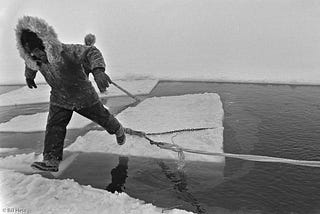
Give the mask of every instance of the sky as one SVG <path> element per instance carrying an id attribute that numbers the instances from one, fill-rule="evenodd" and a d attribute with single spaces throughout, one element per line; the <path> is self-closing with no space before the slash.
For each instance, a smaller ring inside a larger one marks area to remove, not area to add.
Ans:
<path id="1" fill-rule="evenodd" d="M 18 19 L 24 15 L 38 16 L 46 20 L 56 31 L 61 42 L 66 43 L 82 43 L 84 37 L 88 32 L 96 35 L 97 39 L 96 46 L 103 52 L 107 65 L 107 72 L 112 78 L 145 77 L 154 77 L 162 79 L 190 79 L 201 80 L 309 83 L 315 84 L 320 83 L 320 30 L 319 26 L 320 14 L 320 2 L 316 0 L 303 1 L 299 0 L 140 0 L 95 0 L 87 1 L 65 0 L 54 1 L 32 0 L 2 0 L 0 12 L 0 44 L 2 48 L 0 55 L 0 84 L 24 83 L 24 64 L 16 49 L 14 29 Z M 38 74 L 37 82 L 43 81 Z"/>

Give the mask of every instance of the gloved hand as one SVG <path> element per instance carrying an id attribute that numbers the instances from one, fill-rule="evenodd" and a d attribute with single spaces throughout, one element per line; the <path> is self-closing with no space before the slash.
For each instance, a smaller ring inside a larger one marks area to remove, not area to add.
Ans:
<path id="1" fill-rule="evenodd" d="M 26 82 L 28 87 L 31 89 L 33 88 L 37 88 L 37 84 L 36 86 L 34 79 L 28 78 L 26 78 Z"/>
<path id="2" fill-rule="evenodd" d="M 100 91 L 101 92 L 105 92 L 106 90 L 112 82 L 112 81 L 108 75 L 104 72 L 104 69 L 99 68 L 92 70 L 92 73 L 94 77 L 95 82 L 96 82 L 98 87 Z"/>

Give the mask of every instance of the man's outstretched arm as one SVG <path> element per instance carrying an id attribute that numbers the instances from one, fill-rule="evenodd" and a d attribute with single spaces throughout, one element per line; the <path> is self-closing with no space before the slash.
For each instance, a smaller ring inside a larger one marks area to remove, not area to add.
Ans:
<path id="1" fill-rule="evenodd" d="M 92 46 L 87 53 L 86 58 L 87 56 L 87 59 L 90 64 L 90 71 L 91 69 L 95 81 L 100 91 L 101 92 L 107 91 L 106 90 L 112 82 L 110 78 L 105 72 L 105 63 L 103 57 L 101 53 L 96 47 Z"/>

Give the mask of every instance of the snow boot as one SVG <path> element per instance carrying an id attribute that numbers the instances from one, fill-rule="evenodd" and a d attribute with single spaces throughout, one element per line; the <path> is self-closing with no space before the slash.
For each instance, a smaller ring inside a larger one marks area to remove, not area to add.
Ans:
<path id="1" fill-rule="evenodd" d="M 59 165 L 60 161 L 52 159 L 53 160 L 44 160 L 41 162 L 33 162 L 31 166 L 32 168 L 44 171 L 57 172 L 59 169 Z"/>
<path id="2" fill-rule="evenodd" d="M 120 125 L 120 127 L 116 132 L 116 134 L 115 132 L 117 142 L 119 145 L 123 145 L 125 143 L 126 139 L 126 137 L 124 129 L 122 125 Z"/>

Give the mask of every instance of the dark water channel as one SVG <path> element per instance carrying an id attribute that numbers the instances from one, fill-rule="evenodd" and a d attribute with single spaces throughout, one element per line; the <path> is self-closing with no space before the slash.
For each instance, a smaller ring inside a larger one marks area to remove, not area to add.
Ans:
<path id="1" fill-rule="evenodd" d="M 98 153 L 82 153 L 59 178 L 71 178 L 82 184 L 112 191 L 123 191 L 131 196 L 164 208 L 178 208 L 200 213 L 270 213 L 289 214 L 302 213 L 307 214 L 320 213 L 320 168 L 304 167 L 278 163 L 257 163 L 226 158 L 225 163 L 188 162 L 183 172 L 177 170 L 177 166 L 175 160 L 164 160 L 148 158 L 128 157 Z M 231 153 L 252 154 L 288 158 L 310 160 L 320 160 L 320 87 L 314 86 L 297 86 L 196 82 L 185 82 L 163 81 L 156 86 L 149 96 L 166 96 L 210 92 L 218 93 L 222 100 L 225 114 L 224 123 L 224 151 Z M 22 134 L 0 133 L 1 147 L 16 147 L 26 149 L 34 149 L 42 141 L 43 133 Z M 5 121 L 24 111 L 37 112 L 44 111 L 47 106 L 38 105 L 14 110 L 9 113 L 8 109 L 0 108 L 1 120 Z M 74 130 L 69 132 L 66 144 L 72 143 L 76 136 L 84 134 L 89 130 L 90 126 L 83 130 Z M 130 104 L 130 99 L 121 98 L 121 102 L 114 101 L 113 110 L 116 114 L 125 105 Z M 27 140 L 35 143 L 26 144 L 22 142 Z"/>

